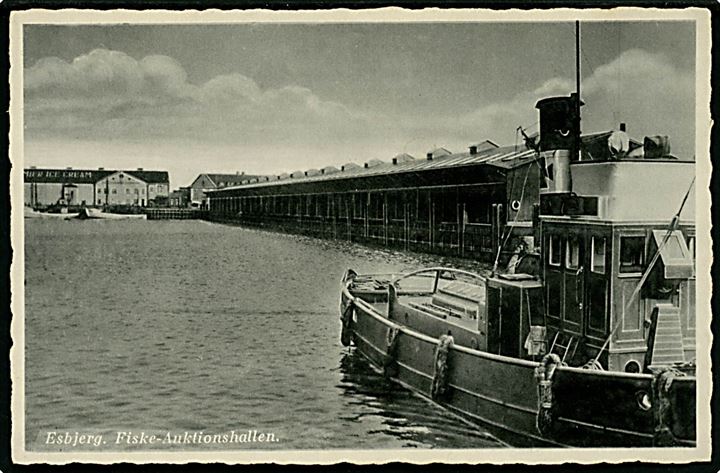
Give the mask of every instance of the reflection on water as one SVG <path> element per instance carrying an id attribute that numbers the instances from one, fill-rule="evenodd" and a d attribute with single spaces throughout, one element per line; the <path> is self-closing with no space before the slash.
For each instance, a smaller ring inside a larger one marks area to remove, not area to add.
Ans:
<path id="1" fill-rule="evenodd" d="M 381 421 L 382 427 L 368 432 L 368 434 L 384 434 L 404 440 L 403 447 L 435 448 L 497 448 L 501 446 L 497 440 L 477 427 L 459 419 L 455 418 L 439 407 L 386 379 L 370 367 L 368 362 L 357 351 L 349 350 L 341 359 L 341 369 L 344 374 L 340 387 L 344 389 L 344 395 L 351 397 L 354 408 L 352 420 L 360 423 L 366 418 L 376 418 Z"/>
<path id="2" fill-rule="evenodd" d="M 250 428 L 276 435 L 279 443 L 210 444 L 142 446 L 167 449 L 299 449 L 432 447 L 439 448 L 499 447 L 484 433 L 379 376 L 352 350 L 340 346 L 338 313 L 339 279 L 348 266 L 362 272 L 398 272 L 440 263 L 435 258 L 366 248 L 346 242 L 325 241 L 194 221 L 97 221 L 29 220 L 25 222 L 25 333 L 26 445 L 31 450 L 54 449 L 43 441 L 50 430 L 102 432 L 108 441 L 99 448 L 110 450 L 131 450 L 143 447 L 114 441 L 118 431 L 146 432 L 247 432 Z"/>

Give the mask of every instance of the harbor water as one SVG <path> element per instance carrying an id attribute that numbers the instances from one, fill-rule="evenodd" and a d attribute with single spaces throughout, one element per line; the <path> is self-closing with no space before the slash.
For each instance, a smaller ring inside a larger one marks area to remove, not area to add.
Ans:
<path id="1" fill-rule="evenodd" d="M 25 439 L 28 450 L 57 450 L 47 432 L 102 432 L 107 441 L 100 445 L 63 445 L 64 450 L 204 449 L 281 449 L 496 448 L 502 445 L 477 427 L 464 422 L 432 403 L 382 379 L 357 353 L 339 344 L 339 279 L 348 266 L 360 272 L 395 272 L 444 263 L 437 257 L 412 255 L 369 248 L 345 242 L 327 241 L 191 220 L 181 221 L 75 221 L 34 219 L 25 221 Z M 116 433 L 223 434 L 253 431 L 273 435 L 273 442 L 136 444 Z"/>

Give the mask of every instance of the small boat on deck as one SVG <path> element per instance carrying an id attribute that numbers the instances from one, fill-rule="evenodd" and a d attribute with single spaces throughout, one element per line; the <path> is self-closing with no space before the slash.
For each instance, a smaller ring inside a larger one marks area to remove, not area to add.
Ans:
<path id="1" fill-rule="evenodd" d="M 647 139 L 642 150 L 615 149 L 611 159 L 581 159 L 577 96 L 545 98 L 536 104 L 540 111 L 540 139 L 537 149 L 545 169 L 533 239 L 536 250 L 519 260 L 512 273 L 486 277 L 454 268 L 434 267 L 397 276 L 360 275 L 349 269 L 341 280 L 341 342 L 353 347 L 390 379 L 479 424 L 513 445 L 560 447 L 696 446 L 695 307 L 695 218 L 693 202 L 694 163 L 668 156 L 667 147 Z"/>

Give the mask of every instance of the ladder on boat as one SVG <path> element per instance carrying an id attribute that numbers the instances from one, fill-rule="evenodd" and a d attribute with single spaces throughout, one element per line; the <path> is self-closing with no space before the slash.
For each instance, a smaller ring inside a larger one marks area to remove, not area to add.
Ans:
<path id="1" fill-rule="evenodd" d="M 549 353 L 554 353 L 560 356 L 561 362 L 566 363 L 566 358 L 570 355 L 569 359 L 571 360 L 574 356 L 577 349 L 578 343 L 577 339 L 573 336 L 558 331 L 555 335 L 553 339 Z"/>
<path id="2" fill-rule="evenodd" d="M 680 308 L 671 304 L 656 304 L 655 324 L 651 349 L 650 363 L 649 368 L 652 369 L 677 364 L 681 364 L 685 362 L 683 338 L 680 315 Z"/>

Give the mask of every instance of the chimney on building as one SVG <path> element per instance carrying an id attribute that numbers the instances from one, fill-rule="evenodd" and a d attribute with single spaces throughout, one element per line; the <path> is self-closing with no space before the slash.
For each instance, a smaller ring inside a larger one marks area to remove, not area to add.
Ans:
<path id="1" fill-rule="evenodd" d="M 137 170 L 138 171 L 142 171 L 145 170 L 141 167 L 138 167 Z"/>
<path id="2" fill-rule="evenodd" d="M 428 152 L 426 156 L 427 160 L 430 161 L 433 159 L 433 155 L 432 152 Z"/>
<path id="3" fill-rule="evenodd" d="M 472 145 L 469 147 L 469 151 L 471 155 L 476 155 L 477 153 L 477 145 Z"/>
<path id="4" fill-rule="evenodd" d="M 622 122 L 624 123 L 620 123 L 619 128 L 620 131 L 625 132 L 626 132 L 626 123 Z"/>
<path id="5" fill-rule="evenodd" d="M 364 168 L 369 168 L 369 166 L 368 162 L 365 162 L 364 164 Z"/>
<path id="6" fill-rule="evenodd" d="M 392 160 L 392 164 L 395 165 L 397 164 L 397 159 L 395 156 Z"/>

